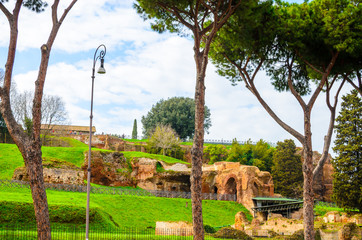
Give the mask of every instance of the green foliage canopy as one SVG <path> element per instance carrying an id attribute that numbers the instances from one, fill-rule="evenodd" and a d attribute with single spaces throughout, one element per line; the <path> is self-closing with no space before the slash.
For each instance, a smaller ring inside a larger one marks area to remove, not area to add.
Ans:
<path id="1" fill-rule="evenodd" d="M 276 149 L 274 152 L 273 157 L 272 175 L 275 189 L 275 192 L 280 194 L 286 197 L 298 198 L 302 196 L 303 182 L 303 176 L 302 167 L 301 156 L 296 155 L 296 147 L 294 141 L 289 139 L 290 140 L 284 140 L 284 142 L 278 142 Z"/>
<path id="2" fill-rule="evenodd" d="M 336 133 L 335 146 L 333 149 L 338 155 L 332 162 L 335 172 L 333 176 L 333 199 L 340 207 L 347 208 L 356 208 L 362 213 L 362 99 L 358 95 L 357 91 L 353 91 L 342 98 L 343 100 L 341 110 L 337 118 Z"/>
<path id="3" fill-rule="evenodd" d="M 218 145 L 211 145 L 205 148 L 204 153 L 204 158 L 209 159 L 208 165 L 209 164 L 213 164 L 218 161 L 224 161 L 227 159 L 228 153 L 228 152 L 225 146 L 217 144 Z"/>
<path id="4" fill-rule="evenodd" d="M 184 97 L 175 97 L 165 100 L 162 99 L 154 105 L 147 115 L 142 117 L 143 131 L 144 136 L 149 137 L 156 127 L 156 126 L 160 124 L 165 125 L 170 125 L 181 139 L 192 138 L 194 134 L 195 128 L 195 103 L 193 99 Z M 210 111 L 205 105 L 205 118 L 204 127 L 206 131 L 211 127 Z"/>

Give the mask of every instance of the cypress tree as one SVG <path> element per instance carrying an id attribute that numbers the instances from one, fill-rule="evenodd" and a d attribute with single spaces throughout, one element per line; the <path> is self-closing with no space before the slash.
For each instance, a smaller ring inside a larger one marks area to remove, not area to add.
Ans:
<path id="1" fill-rule="evenodd" d="M 137 139 L 137 121 L 138 120 L 134 119 L 133 129 L 132 134 L 132 139 Z"/>
<path id="2" fill-rule="evenodd" d="M 336 132 L 335 147 L 332 149 L 337 153 L 337 157 L 332 162 L 335 172 L 333 176 L 333 195 L 332 197 L 339 207 L 348 208 L 355 208 L 362 212 L 362 101 L 355 89 L 349 94 L 342 97 L 341 110 L 336 120 L 337 125 L 335 126 Z"/>
<path id="3" fill-rule="evenodd" d="M 301 157 L 302 156 L 296 155 L 296 147 L 294 141 L 289 139 L 282 142 L 278 142 L 276 149 L 273 154 L 273 159 L 272 174 L 275 190 L 275 192 L 280 194 L 285 197 L 289 197 L 298 198 L 302 196 L 303 186 L 303 177 Z"/>

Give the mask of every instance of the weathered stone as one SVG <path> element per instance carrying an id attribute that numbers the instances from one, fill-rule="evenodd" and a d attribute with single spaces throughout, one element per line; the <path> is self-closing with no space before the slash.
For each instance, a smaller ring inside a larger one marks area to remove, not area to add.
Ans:
<path id="1" fill-rule="evenodd" d="M 69 184 L 82 185 L 84 180 L 84 175 L 83 171 L 79 168 L 66 164 L 63 165 L 59 162 L 54 161 L 55 168 L 52 164 L 44 164 L 43 173 L 44 181 L 50 183 Z M 17 180 L 26 181 L 30 181 L 25 167 L 21 167 L 16 169 L 15 170 L 12 179 Z"/>
<path id="2" fill-rule="evenodd" d="M 302 208 L 297 211 L 291 213 L 291 218 L 294 219 L 298 219 L 296 220 L 303 219 L 303 208 Z"/>
<path id="3" fill-rule="evenodd" d="M 237 194 L 237 202 L 241 203 L 251 212 L 254 205 L 252 198 L 258 196 L 274 196 L 274 185 L 272 179 L 271 174 L 267 172 L 261 171 L 255 166 L 250 166 L 240 165 L 240 163 L 223 162 L 219 162 L 214 164 L 217 174 L 215 177 L 215 186 L 218 190 L 217 189 L 217 193 L 224 194 Z"/>
<path id="4" fill-rule="evenodd" d="M 271 218 L 264 222 L 264 224 L 257 226 L 259 227 L 254 227 L 253 224 L 246 229 L 257 229 L 273 231 L 279 234 L 287 235 L 291 235 L 297 231 L 303 229 L 303 221 L 301 220 L 289 219 L 282 217 L 278 217 L 274 218 Z"/>
<path id="5" fill-rule="evenodd" d="M 341 240 L 352 240 L 353 238 L 356 239 L 362 239 L 362 229 L 361 229 L 354 223 L 346 223 L 338 232 L 338 239 Z"/>
<path id="6" fill-rule="evenodd" d="M 94 183 L 107 186 L 131 186 L 135 187 L 137 184 L 137 180 L 131 177 L 132 168 L 131 170 L 128 164 L 122 153 L 116 152 L 110 152 L 92 151 L 91 158 L 91 182 Z M 86 173 L 88 166 L 88 152 L 87 152 L 82 168 L 85 174 L 86 179 Z"/>
<path id="7" fill-rule="evenodd" d="M 168 235 L 187 236 L 192 236 L 193 234 L 193 228 L 192 224 L 187 222 L 180 221 L 178 222 L 156 222 L 155 235 Z"/>
<path id="8" fill-rule="evenodd" d="M 316 200 L 331 202 L 331 197 L 333 193 L 333 179 L 332 175 L 334 171 L 334 169 L 331 163 L 332 158 L 330 154 L 329 154 L 325 163 L 322 170 L 317 175 L 314 181 L 313 189 L 315 197 Z M 314 167 L 316 166 L 321 156 L 321 154 L 316 151 L 313 152 L 313 156 L 312 158 Z M 304 161 L 303 159 L 302 148 L 298 148 L 297 154 L 301 155 L 301 160 Z"/>
<path id="9" fill-rule="evenodd" d="M 246 217 L 245 213 L 240 211 L 241 212 L 238 212 L 235 216 L 235 228 L 239 230 L 244 230 L 244 226 L 250 224 Z"/>
<path id="10" fill-rule="evenodd" d="M 323 218 L 323 221 L 326 223 L 349 223 L 362 224 L 362 214 L 358 214 L 348 215 L 347 213 L 343 212 L 332 211 L 327 213 L 326 213 Z"/>

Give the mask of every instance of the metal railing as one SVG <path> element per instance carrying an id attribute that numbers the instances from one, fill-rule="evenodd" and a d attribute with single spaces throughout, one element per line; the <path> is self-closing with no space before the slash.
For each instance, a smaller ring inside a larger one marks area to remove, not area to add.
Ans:
<path id="1" fill-rule="evenodd" d="M 94 194 L 122 195 L 137 196 L 142 196 L 174 198 L 180 198 L 191 199 L 191 193 L 189 192 L 167 191 L 157 190 L 146 190 L 138 188 L 133 189 L 129 188 L 103 187 L 97 187 L 91 186 L 91 193 Z M 61 191 L 76 192 L 86 192 L 87 190 L 86 185 L 57 184 L 51 183 L 45 183 L 45 188 L 51 190 Z M 215 200 L 232 201 L 236 201 L 237 199 L 235 194 L 226 194 L 206 193 L 202 193 L 202 200 Z M 0 180 L 0 187 L 15 188 L 30 188 L 29 182 L 16 180 Z"/>
<path id="2" fill-rule="evenodd" d="M 91 226 L 89 232 L 89 238 L 93 240 L 107 240 L 111 239 L 130 240 L 180 240 L 193 239 L 192 230 L 188 229 L 157 229 L 157 232 L 154 227 L 146 228 L 131 228 L 99 227 Z M 37 240 L 37 234 L 36 225 L 28 224 L 26 225 L 0 225 L 0 240 L 8 240 L 12 239 L 23 240 Z M 85 240 L 85 226 L 81 225 L 52 225 L 51 230 L 52 240 Z M 215 239 L 206 234 L 204 239 Z"/>

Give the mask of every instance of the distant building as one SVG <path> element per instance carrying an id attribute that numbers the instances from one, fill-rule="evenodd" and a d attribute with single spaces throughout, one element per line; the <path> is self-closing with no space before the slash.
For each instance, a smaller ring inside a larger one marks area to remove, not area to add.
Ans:
<path id="1" fill-rule="evenodd" d="M 42 134 L 59 135 L 89 135 L 89 126 L 83 126 L 63 125 L 54 125 L 42 124 L 41 127 L 41 132 Z M 96 131 L 96 129 L 93 125 L 92 129 L 92 133 L 93 135 Z"/>

